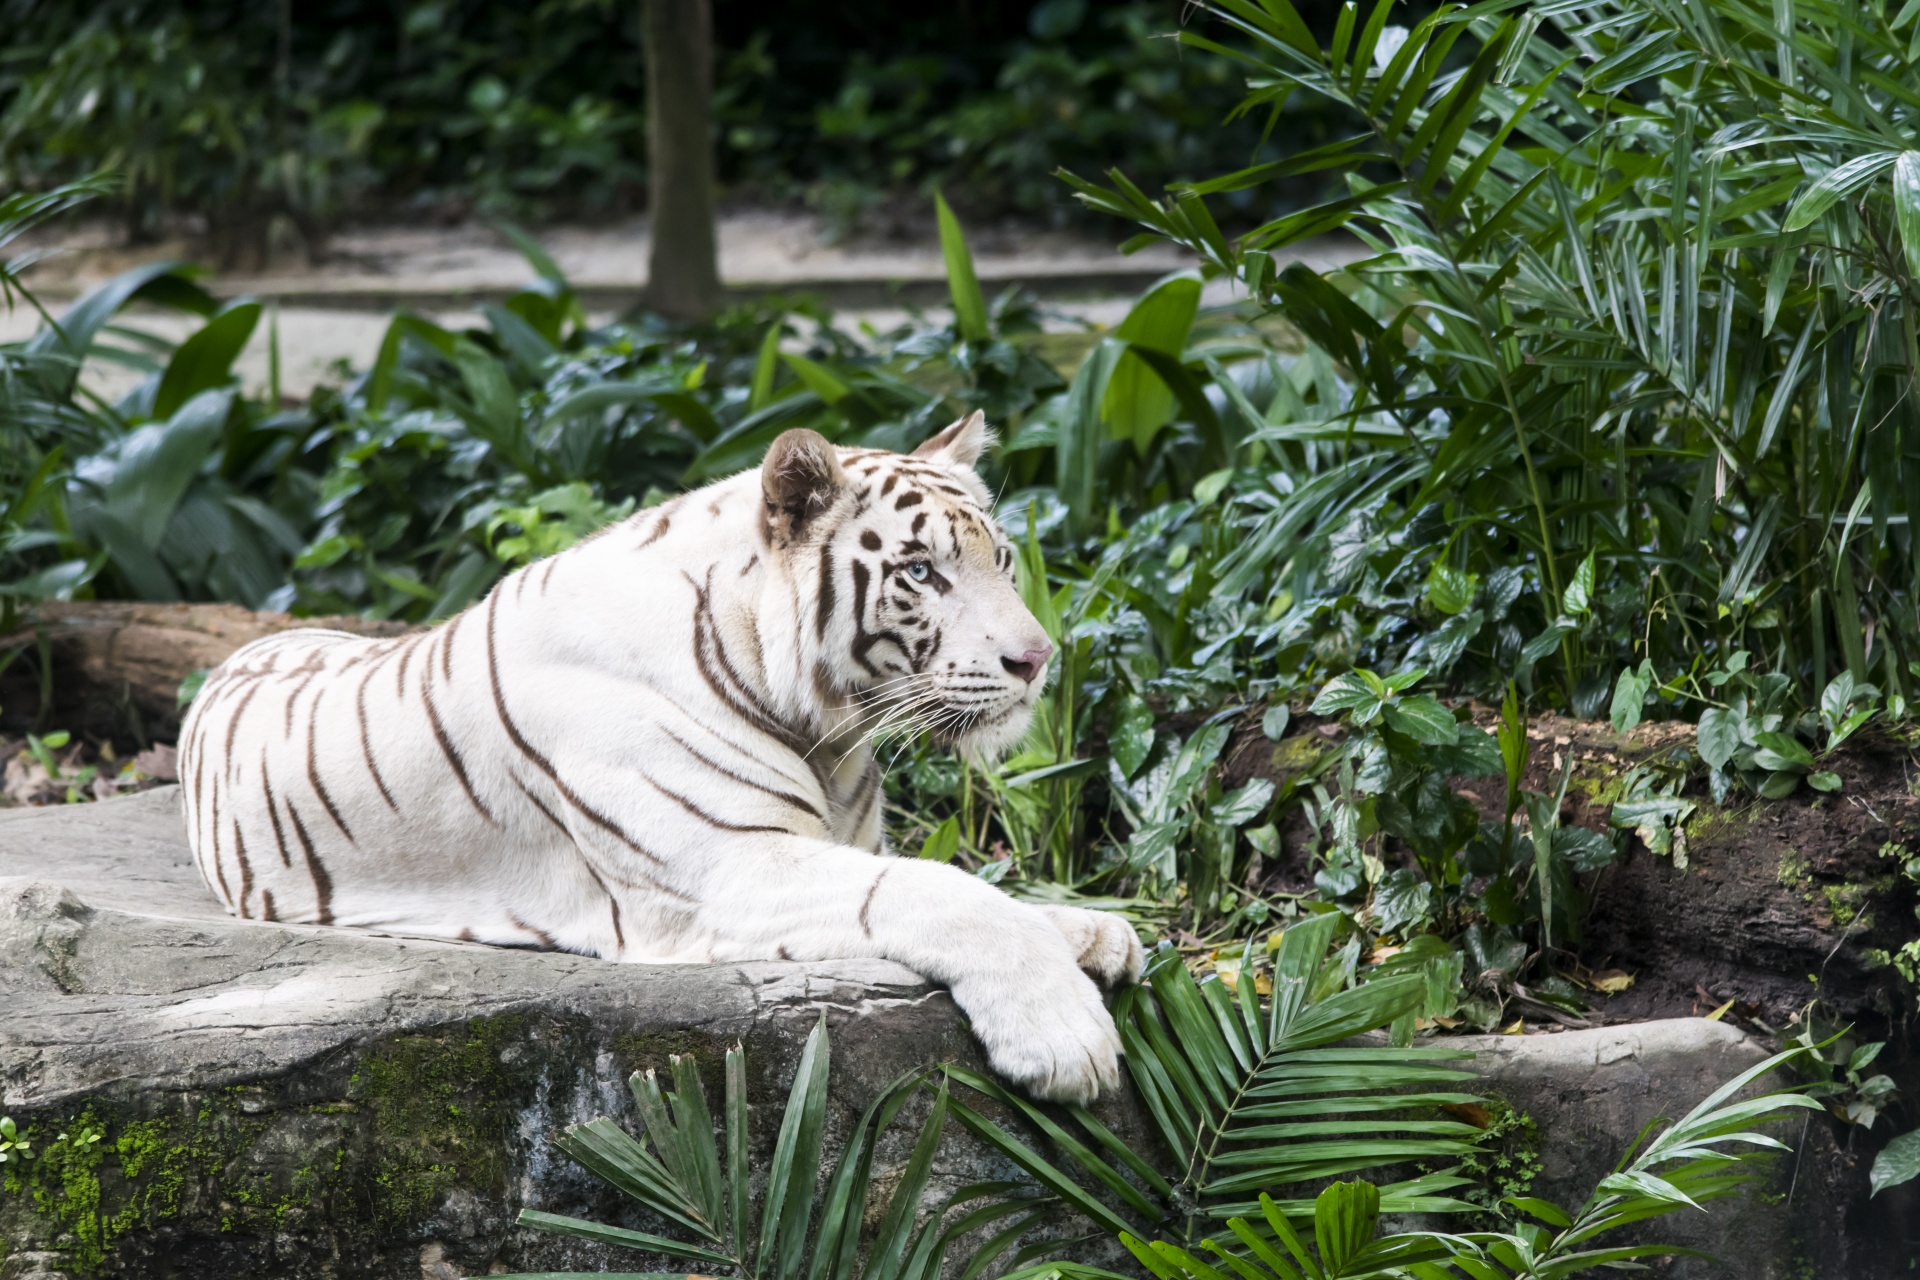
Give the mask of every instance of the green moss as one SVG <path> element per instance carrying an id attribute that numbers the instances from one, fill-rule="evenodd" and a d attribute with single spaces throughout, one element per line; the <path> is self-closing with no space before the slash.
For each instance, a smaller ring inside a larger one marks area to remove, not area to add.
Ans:
<path id="1" fill-rule="evenodd" d="M 1274 746 L 1270 758 L 1270 765 L 1276 775 L 1281 776 L 1309 772 L 1318 765 L 1326 751 L 1333 744 L 1319 734 L 1297 734 L 1281 741 Z"/>
<path id="2" fill-rule="evenodd" d="M 79 1112 L 36 1122 L 31 1129 L 41 1142 L 38 1159 L 9 1171 L 4 1190 L 25 1197 L 51 1243 L 67 1252 L 66 1266 L 87 1275 L 102 1269 L 119 1237 L 179 1215 L 188 1192 L 203 1179 L 216 1176 L 230 1160 L 257 1138 L 263 1123 L 242 1116 L 229 1095 L 188 1115 L 169 1115 L 138 1121 L 123 1121 L 116 1110 L 102 1103 L 85 1104 Z"/>
<path id="3" fill-rule="evenodd" d="M 1741 836 L 1751 825 L 1751 815 L 1757 806 L 1741 807 L 1724 807 L 1702 802 L 1687 821 L 1686 826 L 1689 840 L 1693 842 L 1713 841 L 1723 836 Z"/>
<path id="4" fill-rule="evenodd" d="M 1599 808 L 1608 807 L 1625 798 L 1628 782 L 1629 771 L 1611 772 L 1587 772 L 1576 770 L 1569 780 L 1569 789 L 1583 796 L 1591 807 Z"/>
<path id="5" fill-rule="evenodd" d="M 362 1062 L 352 1081 L 353 1100 L 370 1113 L 372 1134 L 368 1175 L 376 1190 L 374 1213 L 379 1226 L 396 1227 L 420 1221 L 458 1184 L 493 1188 L 505 1182 L 504 1147 L 513 1124 L 514 1097 L 537 1071 L 537 1056 L 526 1043 L 529 1019 L 523 1015 L 509 1014 L 469 1021 L 463 1032 L 406 1036 L 385 1043 Z"/>
<path id="6" fill-rule="evenodd" d="M 617 1038 L 614 1045 L 616 1054 L 628 1073 L 654 1070 L 664 1073 L 669 1069 L 669 1058 L 676 1056 L 690 1056 L 695 1060 L 703 1078 L 721 1079 L 726 1046 L 707 1034 L 694 1031 L 671 1031 L 628 1034 Z"/>
<path id="7" fill-rule="evenodd" d="M 189 1230 L 272 1235 L 319 1214 L 337 1229 L 362 1224 L 377 1235 L 411 1227 L 433 1212 L 452 1188 L 503 1189 L 507 1147 L 517 1109 L 530 1101 L 546 1055 L 531 1041 L 529 1017 L 506 1015 L 469 1022 L 446 1031 L 400 1037 L 376 1046 L 354 1066 L 345 1098 L 281 1108 L 261 1088 L 229 1088 L 169 1113 L 134 1118 L 99 1100 L 67 1113 L 36 1117 L 28 1128 L 37 1159 L 4 1165 L 5 1217 L 11 1240 L 0 1239 L 0 1253 L 26 1245 L 63 1251 L 63 1268 L 87 1276 L 105 1270 L 121 1237 L 175 1221 Z M 285 1157 L 289 1148 L 309 1154 L 308 1162 L 296 1165 Z"/>
<path id="8" fill-rule="evenodd" d="M 1777 880 L 1782 886 L 1805 888 L 1811 884 L 1810 863 L 1798 854 L 1796 850 L 1789 848 L 1781 854 L 1776 875 Z"/>

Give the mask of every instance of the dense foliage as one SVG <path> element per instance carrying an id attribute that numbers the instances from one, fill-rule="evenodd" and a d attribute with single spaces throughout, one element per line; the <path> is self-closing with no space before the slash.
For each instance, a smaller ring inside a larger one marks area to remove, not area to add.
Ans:
<path id="1" fill-rule="evenodd" d="M 1920 152 L 1907 149 L 1920 93 L 1915 7 L 1723 3 L 1713 20 L 1631 0 L 1437 9 L 1399 27 L 1390 4 L 1345 9 L 1324 46 L 1283 1 L 1219 0 L 1216 25 L 1182 40 L 1248 70 L 1250 116 L 1302 97 L 1352 132 L 1153 200 L 1123 174 L 1075 185 L 1086 203 L 1191 249 L 1203 265 L 1150 288 L 1118 327 L 1061 342 L 1020 295 L 981 296 L 952 210 L 937 205 L 953 293 L 952 319 L 857 336 L 807 307 L 744 309 L 696 331 L 641 318 L 590 328 L 553 265 L 528 242 L 535 282 L 465 333 L 400 316 L 372 366 L 296 410 L 239 393 L 231 363 L 263 315 L 250 301 L 218 306 L 184 275 L 156 266 L 106 284 L 30 342 L 0 350 L 0 428 L 8 432 L 0 568 L 4 608 L 67 592 L 210 599 L 431 621 L 474 601 L 500 574 L 638 506 L 751 464 L 782 429 L 807 425 L 841 442 L 903 447 L 976 405 L 1005 432 L 991 475 L 1020 548 L 1021 591 L 1060 651 L 1032 736 L 1005 762 L 952 761 L 900 743 L 889 815 L 898 847 L 959 863 L 1028 897 L 1092 900 L 1205 943 L 1221 973 L 1259 966 L 1271 925 L 1335 916 L 1354 955 L 1401 963 L 1432 987 L 1415 1018 L 1482 1027 L 1579 1008 L 1564 960 L 1578 946 L 1582 893 L 1631 829 L 1655 853 L 1683 860 L 1688 783 L 1768 797 L 1845 785 L 1825 757 L 1875 716 L 1904 721 L 1920 648 L 1911 519 L 1920 491 L 1913 280 L 1920 275 Z M 1561 824 L 1568 777 L 1529 787 L 1527 716 L 1697 719 L 1700 731 L 1616 779 L 1608 834 Z M 1209 201 L 1331 172 L 1347 193 L 1227 238 Z M 176 351 L 134 345 L 112 318 L 134 299 L 200 312 L 207 323 Z M 1280 265 L 1294 241 L 1344 226 L 1378 253 L 1339 273 Z M 88 399 L 76 371 L 92 357 L 144 363 L 151 376 L 117 405 Z M 1229 745 L 1285 739 L 1290 767 L 1223 784 Z M 0 205 L 0 240 L 79 194 L 57 191 Z M 1202 275 L 1238 280 L 1245 302 L 1203 310 Z M 1453 788 L 1461 777 L 1498 779 L 1491 815 Z M 1895 961 L 1920 982 L 1920 940 Z M 1310 867 L 1311 883 L 1284 881 L 1275 864 Z M 1502 709 L 1475 723 L 1465 698 Z"/>
<path id="2" fill-rule="evenodd" d="M 123 176 L 119 205 L 133 234 L 153 233 L 170 211 L 207 214 L 228 253 L 266 234 L 274 216 L 289 216 L 312 246 L 341 215 L 409 203 L 529 214 L 618 212 L 641 206 L 647 169 L 638 0 L 547 0 L 527 6 L 480 0 L 261 5 L 134 0 L 80 6 L 39 0 L 5 0 L 0 22 L 0 188 L 39 190 L 110 165 Z M 1238 92 L 1229 66 L 1183 55 L 1171 39 L 1181 8 L 1168 0 L 1102 6 L 1067 0 L 911 11 L 893 6 L 717 2 L 716 139 L 721 179 L 743 195 L 808 200 L 847 227 L 889 192 L 944 183 L 976 211 L 1015 210 L 1056 219 L 1070 213 L 1050 175 L 1054 165 L 1127 163 L 1162 181 L 1244 161 L 1259 139 L 1258 121 L 1220 127 Z M 1289 122 L 1296 137 L 1316 126 L 1306 118 Z"/>

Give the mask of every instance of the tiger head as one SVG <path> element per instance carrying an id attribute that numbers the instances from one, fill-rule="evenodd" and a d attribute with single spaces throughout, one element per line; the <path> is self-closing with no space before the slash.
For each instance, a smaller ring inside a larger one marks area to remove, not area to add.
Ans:
<path id="1" fill-rule="evenodd" d="M 835 446 L 809 429 L 790 430 L 773 441 L 762 467 L 762 539 L 772 560 L 783 567 L 797 616 L 796 674 L 802 673 L 816 723 L 835 735 L 921 732 L 965 754 L 990 757 L 1022 739 L 1047 676 L 1052 644 L 1015 589 L 1013 548 L 989 512 L 991 496 L 973 466 L 993 437 L 978 412 L 930 438 L 911 454 Z"/>

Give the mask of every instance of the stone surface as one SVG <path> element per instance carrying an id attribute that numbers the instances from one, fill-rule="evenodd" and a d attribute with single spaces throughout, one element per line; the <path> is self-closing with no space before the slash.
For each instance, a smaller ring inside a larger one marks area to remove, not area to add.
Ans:
<path id="1" fill-rule="evenodd" d="M 1538 1127 L 1538 1174 L 1529 1192 L 1573 1211 L 1616 1166 L 1648 1121 L 1680 1119 L 1720 1086 L 1769 1056 L 1767 1048 L 1732 1026 L 1700 1017 L 1527 1036 L 1470 1036 L 1453 1042 L 1474 1050 L 1484 1090 L 1532 1118 Z M 1652 1222 L 1638 1238 L 1680 1244 L 1717 1255 L 1729 1265 L 1723 1267 L 1693 1259 L 1677 1259 L 1667 1274 L 1674 1277 L 1737 1276 L 1744 1280 L 1797 1280 L 1790 1223 L 1776 1210 L 1791 1170 L 1776 1160 L 1753 1195 L 1714 1205 L 1712 1213 L 1680 1212 Z M 1799 1125 L 1796 1114 L 1791 1130 L 1776 1126 L 1773 1136 L 1792 1143 Z M 1789 1083 L 1776 1078 L 1748 1089 L 1749 1095 Z"/>
<path id="2" fill-rule="evenodd" d="M 977 1050 L 946 993 L 883 961 L 655 967 L 228 918 L 200 887 L 178 826 L 177 791 L 168 789 L 95 805 L 0 813 L 0 1103 L 40 1138 L 89 1126 L 107 1132 L 76 1181 L 36 1206 L 34 1182 L 0 1196 L 0 1232 L 10 1244 L 3 1280 L 101 1270 L 136 1277 L 443 1277 L 505 1270 L 663 1266 L 663 1261 L 534 1234 L 510 1225 L 523 1204 L 658 1230 L 547 1147 L 558 1126 L 603 1113 L 632 1124 L 625 1074 L 691 1052 L 717 1097 L 722 1049 L 737 1039 L 747 1044 L 757 1146 L 767 1151 L 803 1037 L 824 1012 L 833 1033 L 830 1144 L 900 1072 L 948 1058 L 979 1066 Z M 1694 1020 L 1544 1036 L 1472 1038 L 1492 1089 L 1538 1121 L 1541 1194 L 1576 1202 L 1652 1114 L 1677 1115 L 1764 1052 L 1728 1026 Z M 1756 1200 L 1739 1212 L 1666 1219 L 1661 1234 L 1756 1263 L 1728 1271 L 1683 1261 L 1670 1276 L 1788 1277 L 1792 1251 L 1784 1218 Z M 936 1177 L 942 1187 L 1012 1171 L 964 1135 L 951 1132 Z M 1128 1141 L 1152 1149 L 1138 1113 L 1122 1100 L 1102 1113 Z M 912 1109 L 878 1163 L 898 1162 L 914 1129 Z M 97 1196 L 105 1227 L 74 1209 L 73 1187 Z"/>

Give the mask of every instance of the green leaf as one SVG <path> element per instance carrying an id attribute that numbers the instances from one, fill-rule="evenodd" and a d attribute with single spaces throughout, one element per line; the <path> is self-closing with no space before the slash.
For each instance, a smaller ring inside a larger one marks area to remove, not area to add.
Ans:
<path id="1" fill-rule="evenodd" d="M 1640 1171 L 1627 1171 L 1609 1175 L 1599 1183 L 1597 1189 L 1600 1193 L 1636 1197 L 1645 1197 L 1659 1202 L 1700 1208 L 1697 1202 L 1674 1184 L 1653 1174 Z"/>
<path id="2" fill-rule="evenodd" d="M 1757 789 L 1760 797 L 1771 800 L 1779 800 L 1790 796 L 1797 788 L 1803 775 L 1796 771 L 1783 770 L 1770 773 Z"/>
<path id="3" fill-rule="evenodd" d="M 794 373 L 804 385 L 830 407 L 837 407 L 853 393 L 853 389 L 844 379 L 818 362 L 793 353 L 780 353 L 780 358 Z"/>
<path id="4" fill-rule="evenodd" d="M 748 1225 L 751 1135 L 747 1093 L 744 1048 L 736 1043 L 727 1050 L 725 1058 L 724 1104 L 727 1128 L 728 1235 L 731 1246 L 743 1262 L 751 1264 L 753 1257 Z"/>
<path id="5" fill-rule="evenodd" d="M 1264 813 L 1274 794 L 1274 784 L 1267 779 L 1256 778 L 1224 796 L 1207 811 L 1208 820 L 1225 827 L 1239 828 Z"/>
<path id="6" fill-rule="evenodd" d="M 1893 168 L 1903 153 L 1881 152 L 1855 158 L 1823 174 L 1790 206 L 1782 228 L 1787 233 L 1799 231 L 1814 222 L 1834 204 L 1869 185 L 1888 169 Z"/>
<path id="7" fill-rule="evenodd" d="M 951 815 L 933 830 L 922 843 L 919 853 L 920 858 L 942 863 L 950 863 L 957 854 L 960 840 L 958 815 Z"/>
<path id="8" fill-rule="evenodd" d="M 1442 613 L 1453 615 L 1461 613 L 1471 605 L 1479 586 L 1479 575 L 1453 567 L 1437 560 L 1429 572 L 1424 591 L 1426 600 Z"/>
<path id="9" fill-rule="evenodd" d="M 1122 702 L 1109 736 L 1108 752 L 1124 774 L 1130 778 L 1136 774 L 1148 758 L 1155 740 L 1154 717 L 1150 706 L 1136 696 L 1128 695 Z"/>
<path id="10" fill-rule="evenodd" d="M 1117 364 L 1128 349 L 1122 342 L 1105 338 L 1090 351 L 1075 372 L 1060 415 L 1056 455 L 1059 494 L 1077 523 L 1084 526 L 1097 515 L 1096 495 L 1099 491 L 1101 447 L 1107 436 L 1102 417 L 1102 407 Z"/>
<path id="11" fill-rule="evenodd" d="M 1334 716 L 1346 711 L 1351 714 L 1356 723 L 1364 723 L 1372 718 L 1384 704 L 1380 694 L 1358 674 L 1350 672 L 1335 677 L 1324 686 L 1309 708 L 1312 713 L 1319 716 Z"/>
<path id="12" fill-rule="evenodd" d="M 1533 1197 L 1519 1197 L 1509 1196 L 1503 1198 L 1503 1203 L 1511 1205 L 1553 1226 L 1565 1228 L 1572 1225 L 1572 1220 L 1565 1211 L 1548 1201 Z"/>
<path id="13" fill-rule="evenodd" d="M 956 329 L 963 341 L 971 343 L 986 342 L 991 335 L 988 319 L 988 310 L 960 224 L 942 195 L 936 192 L 934 197 L 939 236 L 952 303 L 954 308 Z"/>
<path id="14" fill-rule="evenodd" d="M 226 385 L 232 378 L 232 366 L 251 337 L 263 309 L 258 302 L 238 302 L 218 313 L 176 349 L 163 375 L 154 399 L 153 416 L 159 419 L 169 418 L 186 402 L 202 392 Z"/>
<path id="15" fill-rule="evenodd" d="M 106 482 L 104 493 L 106 511 L 146 548 L 158 548 L 187 493 L 218 444 L 233 407 L 234 393 L 230 388 L 202 391 L 167 418 L 136 429 L 121 440 L 111 479 Z"/>
<path id="16" fill-rule="evenodd" d="M 1152 812 L 1162 820 L 1188 802 L 1204 784 L 1207 774 L 1227 742 L 1230 734 L 1229 727 L 1223 723 L 1215 723 L 1196 730 L 1177 752 L 1163 792 L 1157 799 Z"/>
<path id="17" fill-rule="evenodd" d="M 1920 151 L 1908 151 L 1901 154 L 1895 164 L 1892 179 L 1893 202 L 1909 276 L 1920 283 Z"/>
<path id="18" fill-rule="evenodd" d="M 804 1243 L 819 1166 L 826 1096 L 829 1050 L 824 1013 L 806 1042 L 788 1099 L 768 1174 L 757 1253 L 763 1275 L 788 1280 L 796 1272 Z"/>
<path id="19" fill-rule="evenodd" d="M 1920 1176 L 1920 1130 L 1913 1130 L 1894 1138 L 1876 1157 L 1870 1171 L 1871 1195 L 1876 1196 L 1884 1189 L 1909 1182 Z"/>
<path id="20" fill-rule="evenodd" d="M 1753 735 L 1757 748 L 1754 754 L 1755 764 L 1762 768 L 1776 771 L 1789 770 L 1803 772 L 1813 767 L 1813 758 L 1806 746 L 1789 734 L 1775 731 L 1763 731 Z"/>
<path id="21" fill-rule="evenodd" d="M 1583 616 L 1590 610 L 1596 574 L 1596 554 L 1590 551 L 1583 560 L 1563 592 L 1563 612 L 1571 617 L 1578 618 Z"/>
<path id="22" fill-rule="evenodd" d="M 1742 744 L 1744 729 L 1742 719 L 1735 711 L 1721 708 L 1710 708 L 1701 714 L 1697 734 L 1697 748 L 1703 761 L 1716 769 L 1725 767 Z"/>
<path id="23" fill-rule="evenodd" d="M 934 1104 L 900 1176 L 900 1181 L 889 1200 L 884 1219 L 870 1252 L 865 1273 L 866 1280 L 895 1280 L 931 1174 L 933 1161 L 945 1126 L 949 1105 L 948 1084 L 942 1077 Z"/>
<path id="24" fill-rule="evenodd" d="M 555 1234 L 561 1234 L 618 1247 L 682 1258 L 719 1267 L 732 1267 L 732 1260 L 721 1254 L 664 1237 L 576 1218 L 523 1208 L 517 1219 L 518 1225 Z"/>
<path id="25" fill-rule="evenodd" d="M 1631 731 L 1642 719 L 1646 698 L 1652 687 L 1653 679 L 1650 664 L 1644 663 L 1640 669 L 1631 668 L 1623 669 L 1617 681 L 1610 707 L 1610 721 L 1616 732 L 1624 734 Z"/>
<path id="26" fill-rule="evenodd" d="M 409 339 L 423 344 L 451 361 L 455 347 L 455 335 L 436 324 L 402 311 L 389 325 L 364 383 L 365 405 L 375 412 L 385 407 L 392 392 L 393 379 L 405 344 Z"/>
<path id="27" fill-rule="evenodd" d="M 1599 832 L 1581 826 L 1555 827 L 1551 839 L 1551 848 L 1554 857 L 1562 860 L 1576 872 L 1584 874 L 1599 870 L 1613 861 L 1617 852 L 1611 839 Z"/>
<path id="28" fill-rule="evenodd" d="M 1450 711 L 1428 694 L 1415 694 L 1402 697 L 1385 706 L 1385 719 L 1391 727 L 1422 743 L 1439 746 L 1451 745 L 1459 740 L 1460 726 Z"/>
<path id="29" fill-rule="evenodd" d="M 1838 773 L 1830 771 L 1815 771 L 1806 776 L 1807 785 L 1815 790 L 1823 792 L 1835 792 L 1840 790 L 1843 785 L 1842 779 Z"/>
<path id="30" fill-rule="evenodd" d="M 64 356 L 63 368 L 55 380 L 55 392 L 63 397 L 71 395 L 80 371 L 80 364 L 92 350 L 97 336 L 123 308 L 135 301 L 151 302 L 202 315 L 212 315 L 218 304 L 188 276 L 197 270 L 179 262 L 161 261 L 134 267 L 90 289 L 52 325 L 43 326 L 24 346 L 28 354 Z"/>
<path id="31" fill-rule="evenodd" d="M 1334 1183 L 1319 1194 L 1315 1201 L 1314 1220 L 1315 1238 L 1323 1264 L 1330 1273 L 1340 1273 L 1352 1257 L 1373 1240 L 1379 1216 L 1379 1194 L 1377 1188 L 1365 1181 Z"/>
<path id="32" fill-rule="evenodd" d="M 1564 617 L 1558 618 L 1541 632 L 1526 642 L 1521 651 L 1520 662 L 1521 667 L 1530 667 L 1554 651 L 1560 644 L 1562 637 L 1579 629 L 1571 619 Z"/>
<path id="33" fill-rule="evenodd" d="M 494 225 L 515 247 L 540 278 L 562 285 L 566 283 L 564 274 L 553 259 L 535 237 L 514 222 L 505 218 L 494 218 Z"/>
<path id="34" fill-rule="evenodd" d="M 1263 714 L 1261 723 L 1263 736 L 1272 741 L 1278 742 L 1283 738 L 1290 721 L 1290 707 L 1286 702 L 1280 702 L 1269 706 Z"/>
<path id="35" fill-rule="evenodd" d="M 1176 399 L 1174 392 L 1139 353 L 1130 349 L 1123 354 L 1109 379 L 1102 402 L 1102 415 L 1115 438 L 1130 440 L 1144 457 L 1156 432 L 1172 420 Z M 1179 360 L 1183 356 L 1203 286 L 1197 272 L 1181 272 L 1157 282 L 1137 301 L 1114 332 L 1114 339 Z"/>
<path id="36" fill-rule="evenodd" d="M 759 348 L 751 378 L 748 405 L 750 412 L 762 409 L 772 400 L 780 342 L 784 325 L 784 318 L 777 318 L 769 326 Z"/>

